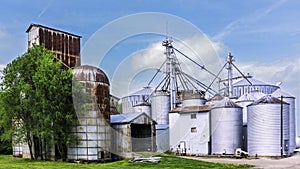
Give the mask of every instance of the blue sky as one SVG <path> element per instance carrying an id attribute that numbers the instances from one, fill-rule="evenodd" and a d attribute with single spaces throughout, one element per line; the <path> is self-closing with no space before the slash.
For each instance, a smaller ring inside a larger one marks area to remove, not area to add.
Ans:
<path id="1" fill-rule="evenodd" d="M 300 22 L 299 18 L 300 14 L 300 1 L 294 0 L 253 0 L 249 1 L 231 0 L 226 0 L 222 1 L 216 0 L 172 0 L 168 1 L 150 0 L 146 1 L 142 0 L 103 0 L 99 1 L 93 0 L 89 1 L 69 0 L 64 1 L 52 0 L 29 0 L 25 1 L 19 0 L 2 0 L 0 9 L 0 64 L 6 64 L 24 53 L 27 47 L 27 35 L 25 31 L 31 23 L 36 23 L 74 33 L 82 36 L 82 48 L 95 32 L 107 24 L 121 17 L 133 14 L 147 12 L 158 12 L 170 14 L 181 18 L 194 25 L 206 35 L 212 43 L 217 48 L 217 52 L 222 59 L 226 58 L 226 53 L 230 51 L 236 58 L 236 63 L 242 71 L 251 73 L 258 79 L 274 84 L 279 81 L 283 81 L 282 88 L 298 98 L 296 112 L 300 113 L 299 107 L 300 91 Z M 107 55 L 100 66 L 109 76 L 112 80 L 115 73 L 113 69 L 122 63 L 126 63 L 125 59 L 128 55 L 132 55 L 138 51 L 155 48 L 154 43 L 161 43 L 164 37 L 156 35 L 145 35 L 143 36 L 131 37 L 115 45 Z M 157 25 L 165 29 L 166 25 Z"/>

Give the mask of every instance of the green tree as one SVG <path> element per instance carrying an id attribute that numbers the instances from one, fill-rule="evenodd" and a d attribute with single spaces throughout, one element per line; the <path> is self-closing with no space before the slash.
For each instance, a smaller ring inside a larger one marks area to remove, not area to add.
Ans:
<path id="1" fill-rule="evenodd" d="M 72 70 L 62 70 L 62 65 L 60 61 L 55 61 L 55 56 L 52 52 L 47 50 L 42 46 L 36 46 L 28 50 L 25 54 L 11 62 L 4 70 L 4 79 L 2 83 L 2 92 L 1 103 L 4 111 L 1 111 L 1 125 L 4 130 L 3 138 L 8 139 L 14 134 L 20 137 L 13 138 L 15 142 L 27 142 L 32 159 L 50 159 L 51 152 L 55 152 L 56 159 L 66 159 L 67 145 L 76 140 L 68 131 L 75 121 L 74 119 L 75 115 L 72 100 Z"/>

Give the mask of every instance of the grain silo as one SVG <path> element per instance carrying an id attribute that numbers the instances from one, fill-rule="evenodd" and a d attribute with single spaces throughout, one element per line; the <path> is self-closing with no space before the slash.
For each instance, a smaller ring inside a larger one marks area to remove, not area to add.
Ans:
<path id="1" fill-rule="evenodd" d="M 210 117 L 211 125 L 210 123 L 211 139 L 211 154 L 222 154 L 224 153 L 229 154 L 234 154 L 234 150 L 241 147 L 242 143 L 242 127 L 243 123 L 242 118 L 242 108 L 228 98 L 226 97 L 222 100 L 213 106 L 210 112 Z"/>
<path id="2" fill-rule="evenodd" d="M 146 113 L 150 118 L 151 116 L 151 105 L 147 102 L 144 101 L 144 102 L 139 103 L 133 106 L 133 112 L 141 112 Z"/>
<path id="3" fill-rule="evenodd" d="M 122 113 L 131 113 L 135 111 L 134 108 L 134 106 L 141 103 L 146 102 L 150 103 L 150 96 L 153 91 L 153 89 L 151 87 L 147 86 L 142 89 L 135 92 L 127 96 L 122 98 Z"/>
<path id="4" fill-rule="evenodd" d="M 110 119 L 110 110 L 109 81 L 107 77 L 103 71 L 96 67 L 86 65 L 77 67 L 73 71 L 74 75 L 73 92 L 73 100 L 76 111 L 77 117 L 77 125 L 72 127 L 72 134 L 78 137 L 78 143 L 69 146 L 67 155 L 69 160 L 80 160 L 87 161 L 106 160 L 110 159 L 111 138 Z"/>
<path id="5" fill-rule="evenodd" d="M 286 103 L 270 95 L 266 95 L 253 103 L 247 107 L 248 111 L 247 117 L 248 121 L 248 149 L 249 155 L 268 156 L 281 156 L 281 153 L 284 155 L 289 155 L 289 105 Z M 283 147 L 282 152 L 281 151 L 281 147 Z"/>
<path id="6" fill-rule="evenodd" d="M 195 91 L 183 91 L 183 96 L 182 107 L 196 106 L 200 106 L 205 104 L 206 103 L 206 99 L 204 98 L 205 96 L 203 93 Z"/>
<path id="7" fill-rule="evenodd" d="M 253 93 L 246 93 L 244 94 L 235 101 L 235 103 L 236 103 L 243 108 L 243 124 L 246 125 L 247 123 L 247 106 L 249 105 L 258 99 L 258 98 L 255 97 L 251 94 Z"/>
<path id="8" fill-rule="evenodd" d="M 252 93 L 246 93 L 244 94 L 234 102 L 236 103 L 243 108 L 243 127 L 242 140 L 242 144 L 243 142 L 241 149 L 242 147 L 242 149 L 247 151 L 247 106 L 249 105 L 258 99 L 259 98 L 254 97 Z"/>
<path id="9" fill-rule="evenodd" d="M 151 109 L 152 119 L 156 121 L 158 125 L 159 124 L 169 124 L 169 120 L 170 102 L 170 96 L 168 92 L 162 91 L 154 91 L 151 95 Z"/>
<path id="10" fill-rule="evenodd" d="M 156 129 L 157 127 L 156 141 L 157 151 L 162 152 L 169 150 L 169 121 L 170 101 L 170 94 L 165 91 L 157 90 L 152 93 L 150 98 L 151 100 L 151 117 L 153 120 L 157 122 Z"/>
<path id="11" fill-rule="evenodd" d="M 291 95 L 286 92 L 282 91 L 281 89 L 277 89 L 276 91 L 272 93 L 272 96 L 277 98 L 281 99 L 281 95 L 283 97 L 283 101 L 288 102 L 286 103 L 290 104 L 289 109 L 289 123 L 290 139 L 289 137 L 290 142 L 289 147 L 290 145 L 290 153 L 293 153 L 296 148 L 296 126 L 295 115 L 296 117 L 295 110 L 295 97 Z"/>

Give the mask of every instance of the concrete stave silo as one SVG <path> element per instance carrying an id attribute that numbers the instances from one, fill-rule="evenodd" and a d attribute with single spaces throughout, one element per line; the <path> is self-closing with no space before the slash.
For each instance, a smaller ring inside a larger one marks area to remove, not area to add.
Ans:
<path id="1" fill-rule="evenodd" d="M 108 79 L 104 72 L 98 68 L 91 66 L 86 65 L 77 67 L 73 70 L 74 76 L 73 87 L 78 85 L 80 89 L 73 89 L 73 99 L 77 117 L 77 125 L 72 127 L 71 133 L 78 138 L 78 143 L 75 143 L 69 146 L 67 154 L 69 160 L 76 160 L 91 161 L 106 160 L 111 158 L 110 152 L 111 146 L 110 112 L 109 83 Z"/>
<path id="2" fill-rule="evenodd" d="M 242 147 L 242 108 L 236 104 L 227 97 L 217 103 L 210 111 L 210 118 L 211 144 L 211 154 L 222 154 L 224 153 L 229 154 L 234 154 L 235 149 Z"/>
<path id="3" fill-rule="evenodd" d="M 248 123 L 248 149 L 249 155 L 256 156 L 254 155 L 263 156 L 281 156 L 281 147 L 283 147 L 283 155 L 289 155 L 288 145 L 285 147 L 283 146 L 289 143 L 289 105 L 276 98 L 269 95 L 266 95 L 253 103 L 247 107 L 248 115 L 247 113 Z M 282 111 L 282 117 L 281 114 L 281 109 Z M 280 123 L 282 119 L 282 124 Z"/>

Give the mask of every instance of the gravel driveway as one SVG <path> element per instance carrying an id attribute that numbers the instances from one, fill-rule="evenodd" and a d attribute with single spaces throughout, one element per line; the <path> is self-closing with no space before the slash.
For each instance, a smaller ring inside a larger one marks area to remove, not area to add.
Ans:
<path id="1" fill-rule="evenodd" d="M 242 164 L 247 164 L 256 166 L 254 168 L 273 169 L 300 169 L 300 154 L 299 152 L 297 153 L 291 157 L 287 158 L 279 159 L 261 158 L 257 159 L 244 159 L 224 158 L 216 158 L 196 157 L 192 157 L 183 156 L 181 157 L 191 159 L 204 161 L 211 162 L 223 163 Z"/>

